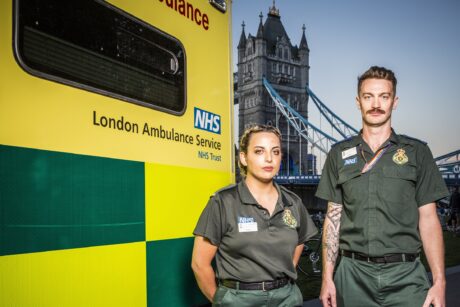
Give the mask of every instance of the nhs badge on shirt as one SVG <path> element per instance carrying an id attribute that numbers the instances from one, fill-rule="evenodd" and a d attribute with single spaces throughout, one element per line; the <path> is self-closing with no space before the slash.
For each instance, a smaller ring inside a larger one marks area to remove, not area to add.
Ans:
<path id="1" fill-rule="evenodd" d="M 257 232 L 258 230 L 258 228 L 257 223 L 253 217 L 238 217 L 238 228 L 239 232 Z"/>
<path id="2" fill-rule="evenodd" d="M 353 157 L 355 158 L 346 159 L 344 162 L 344 166 L 356 164 L 357 162 L 357 157 Z"/>

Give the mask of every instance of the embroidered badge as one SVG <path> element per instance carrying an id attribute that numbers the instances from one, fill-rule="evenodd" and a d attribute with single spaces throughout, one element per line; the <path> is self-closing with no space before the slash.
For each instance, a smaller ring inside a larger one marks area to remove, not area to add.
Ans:
<path id="1" fill-rule="evenodd" d="M 396 153 L 393 156 L 393 160 L 396 164 L 401 165 L 402 165 L 408 162 L 408 158 L 406 154 L 404 149 L 398 149 Z"/>
<path id="2" fill-rule="evenodd" d="M 355 158 L 351 158 L 344 161 L 344 166 L 355 164 L 357 163 L 357 157 L 353 157 Z"/>
<path id="3" fill-rule="evenodd" d="M 291 210 L 287 209 L 285 209 L 283 215 L 283 221 L 288 227 L 292 228 L 296 228 L 297 224 L 297 220 L 295 218 L 292 214 Z"/>

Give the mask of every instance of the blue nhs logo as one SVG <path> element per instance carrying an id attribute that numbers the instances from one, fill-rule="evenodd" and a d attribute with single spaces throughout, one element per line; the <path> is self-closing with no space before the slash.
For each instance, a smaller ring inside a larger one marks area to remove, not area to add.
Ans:
<path id="1" fill-rule="evenodd" d="M 213 133 L 220 134 L 221 132 L 221 119 L 220 115 L 215 114 L 195 107 L 194 110 L 194 127 L 200 129 L 208 131 Z"/>

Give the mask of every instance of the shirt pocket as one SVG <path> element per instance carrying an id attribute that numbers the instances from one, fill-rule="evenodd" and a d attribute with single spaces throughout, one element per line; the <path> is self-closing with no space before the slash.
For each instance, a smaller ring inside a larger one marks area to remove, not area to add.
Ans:
<path id="1" fill-rule="evenodd" d="M 380 196 L 385 200 L 388 200 L 394 202 L 410 203 L 415 202 L 415 189 L 417 177 L 417 171 L 415 165 L 407 164 L 403 166 L 396 165 L 388 166 L 383 166 L 383 180 L 382 185 L 378 188 Z"/>
<path id="2" fill-rule="evenodd" d="M 339 168 L 337 184 L 342 187 L 343 195 L 343 203 L 351 204 L 355 202 L 358 196 L 362 193 L 361 189 L 363 188 L 362 183 L 360 183 L 358 179 L 361 178 L 361 171 L 358 166 L 349 167 L 347 166 L 340 169 Z"/>

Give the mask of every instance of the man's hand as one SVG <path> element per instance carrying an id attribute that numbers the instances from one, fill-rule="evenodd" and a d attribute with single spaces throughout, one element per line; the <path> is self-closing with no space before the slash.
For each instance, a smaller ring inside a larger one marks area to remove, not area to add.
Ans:
<path id="1" fill-rule="evenodd" d="M 446 306 L 445 301 L 445 284 L 443 285 L 442 286 L 439 282 L 438 284 L 434 284 L 429 290 L 425 301 L 423 305 L 423 307 L 430 307 L 431 305 L 435 307 L 444 307 Z"/>
<path id="2" fill-rule="evenodd" d="M 336 299 L 336 289 L 333 280 L 328 279 L 330 280 L 323 279 L 322 285 L 321 288 L 320 298 L 321 302 L 324 307 L 335 307 L 337 306 Z"/>
<path id="3" fill-rule="evenodd" d="M 430 303 L 435 307 L 445 307 L 445 286 L 444 253 L 444 247 L 442 231 L 436 211 L 436 203 L 429 203 L 419 208 L 419 229 L 422 242 L 426 257 L 432 273 L 433 281 L 433 285 L 429 290 L 426 298 L 423 307 L 430 307 Z"/>

